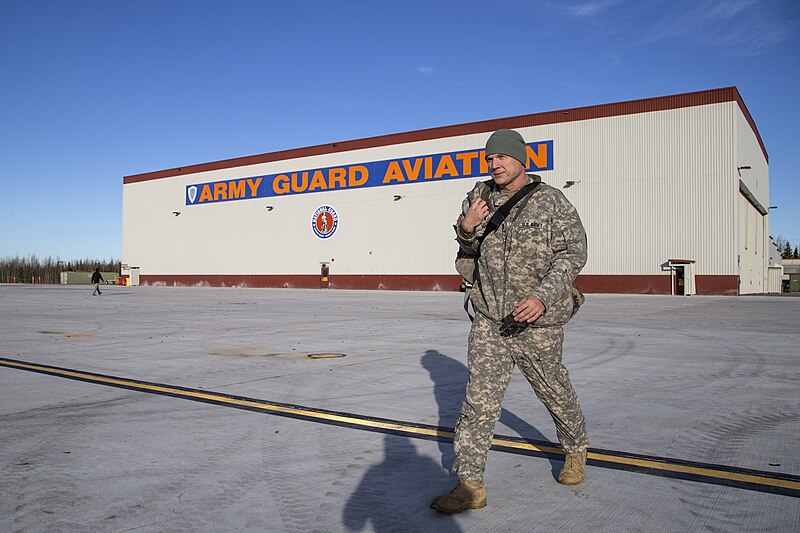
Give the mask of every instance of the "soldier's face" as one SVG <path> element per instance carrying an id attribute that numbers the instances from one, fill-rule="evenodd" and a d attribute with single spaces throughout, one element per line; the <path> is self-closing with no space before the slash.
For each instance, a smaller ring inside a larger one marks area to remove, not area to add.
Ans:
<path id="1" fill-rule="evenodd" d="M 507 190 L 517 190 L 525 183 L 526 179 L 525 168 L 519 161 L 512 157 L 502 154 L 488 154 L 486 158 L 489 170 L 494 181 L 500 189 Z"/>

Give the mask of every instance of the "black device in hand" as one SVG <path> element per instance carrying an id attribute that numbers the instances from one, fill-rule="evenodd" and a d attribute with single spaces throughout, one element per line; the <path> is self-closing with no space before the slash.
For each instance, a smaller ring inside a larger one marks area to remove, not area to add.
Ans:
<path id="1" fill-rule="evenodd" d="M 520 334 L 529 324 L 523 322 L 519 322 L 514 319 L 513 314 L 508 314 L 503 320 L 500 327 L 500 332 L 502 336 L 516 336 Z"/>

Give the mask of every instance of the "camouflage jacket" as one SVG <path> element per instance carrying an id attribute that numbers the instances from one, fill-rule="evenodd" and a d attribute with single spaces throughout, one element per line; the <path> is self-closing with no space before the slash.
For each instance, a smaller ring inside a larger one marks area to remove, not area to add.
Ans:
<path id="1" fill-rule="evenodd" d="M 532 325 L 541 327 L 565 324 L 572 316 L 573 303 L 571 287 L 578 273 L 586 263 L 587 251 L 585 230 L 575 208 L 559 190 L 543 183 L 530 195 L 514 206 L 500 227 L 483 239 L 488 219 L 504 200 L 498 190 L 490 190 L 484 182 L 478 182 L 462 204 L 462 214 L 466 213 L 472 201 L 480 196 L 486 199 L 490 209 L 490 216 L 470 234 L 466 234 L 460 226 L 456 227 L 457 240 L 464 251 L 469 254 L 478 255 L 476 277 L 470 298 L 476 310 L 490 319 L 499 322 L 511 313 L 516 302 L 529 296 L 537 296 L 545 306 L 545 313 Z M 528 182 L 541 179 L 536 175 L 529 175 Z"/>

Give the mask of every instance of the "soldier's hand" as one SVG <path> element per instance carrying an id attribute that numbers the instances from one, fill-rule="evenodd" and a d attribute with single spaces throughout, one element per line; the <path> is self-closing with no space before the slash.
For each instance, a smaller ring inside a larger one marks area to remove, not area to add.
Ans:
<path id="1" fill-rule="evenodd" d="M 513 314 L 514 319 L 519 322 L 524 322 L 531 323 L 538 319 L 545 312 L 545 306 L 536 296 L 530 296 L 519 301 L 514 305 Z"/>
<path id="2" fill-rule="evenodd" d="M 473 232 L 477 226 L 481 224 L 489 215 L 489 208 L 487 202 L 480 198 L 476 198 L 470 206 L 461 223 L 461 227 L 464 232 L 468 234 Z"/>

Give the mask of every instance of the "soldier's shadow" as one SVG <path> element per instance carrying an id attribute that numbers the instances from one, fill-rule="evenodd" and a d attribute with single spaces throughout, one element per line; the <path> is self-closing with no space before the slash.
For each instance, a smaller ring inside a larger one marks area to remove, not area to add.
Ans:
<path id="1" fill-rule="evenodd" d="M 432 496 L 425 490 L 420 490 L 420 481 L 426 479 L 437 485 L 445 485 L 448 474 L 441 470 L 433 458 L 419 454 L 412 440 L 406 436 L 384 435 L 384 461 L 369 468 L 343 509 L 343 525 L 350 531 L 367 530 L 386 533 L 432 531 L 444 533 L 460 533 L 461 529 L 452 516 L 439 514 L 427 508 Z"/>
<path id="2" fill-rule="evenodd" d="M 427 350 L 421 361 L 423 366 L 429 373 L 434 385 L 434 394 L 438 405 L 439 417 L 438 426 L 451 428 L 455 426 L 464 398 L 465 390 L 468 379 L 468 369 L 464 364 L 435 350 Z M 538 429 L 508 410 L 503 408 L 501 412 L 500 421 L 510 428 L 525 440 L 533 444 L 549 443 L 553 445 Z M 449 472 L 455 459 L 452 442 L 440 440 L 438 444 L 442 459 L 440 465 Z M 554 479 L 556 480 L 564 460 L 548 458 Z M 532 390 L 531 399 L 538 402 Z"/>

